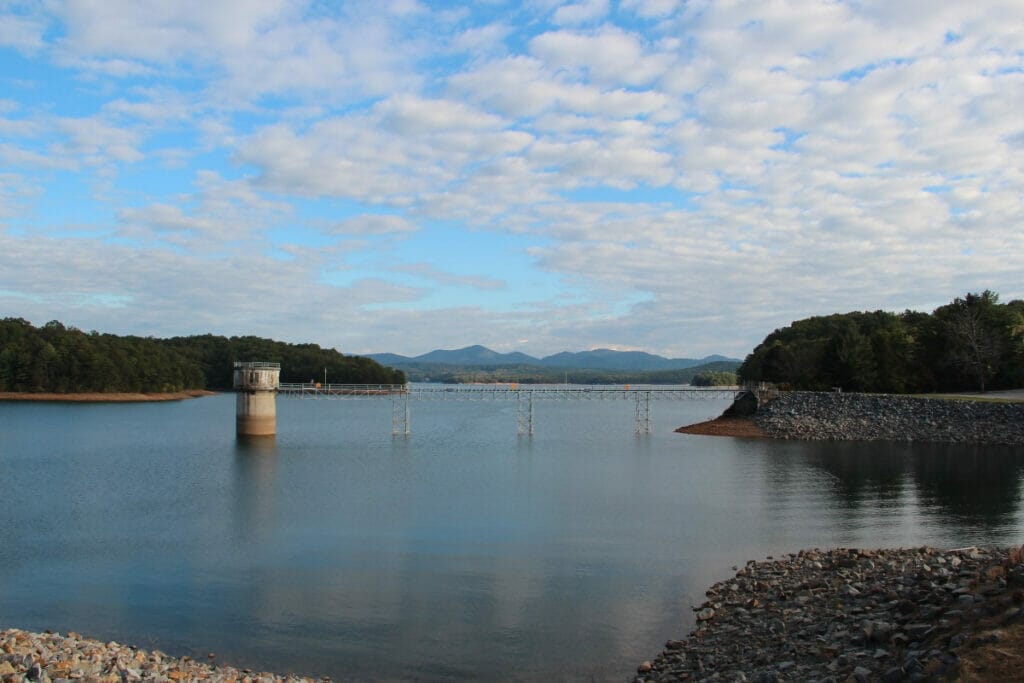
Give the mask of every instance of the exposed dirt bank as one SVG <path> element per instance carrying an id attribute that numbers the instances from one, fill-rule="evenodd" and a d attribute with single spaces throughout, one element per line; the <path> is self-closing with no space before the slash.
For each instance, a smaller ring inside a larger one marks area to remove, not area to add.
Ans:
<path id="1" fill-rule="evenodd" d="M 189 390 L 180 392 L 154 393 L 122 393 L 108 392 L 72 393 L 36 393 L 14 392 L 0 392 L 0 401 L 72 402 L 96 403 L 113 402 L 149 402 L 172 401 L 215 395 L 217 392 L 205 390 Z"/>
<path id="2" fill-rule="evenodd" d="M 766 438 L 767 434 L 750 418 L 742 417 L 719 417 L 712 420 L 678 428 L 675 432 L 696 435 L 721 436 L 751 438 Z"/>

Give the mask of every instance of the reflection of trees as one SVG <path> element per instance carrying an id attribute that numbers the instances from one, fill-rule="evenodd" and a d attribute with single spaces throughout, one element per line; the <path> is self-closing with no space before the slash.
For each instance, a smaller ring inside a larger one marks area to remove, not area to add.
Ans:
<path id="1" fill-rule="evenodd" d="M 1020 502 L 1019 485 L 1024 465 L 1022 454 L 1009 448 L 937 444 L 916 448 L 913 473 L 922 507 L 927 511 L 934 510 L 944 522 L 990 526 L 1007 523 L 1012 519 Z"/>
<path id="2" fill-rule="evenodd" d="M 909 448 L 905 444 L 887 443 L 830 443 L 817 445 L 809 452 L 808 459 L 810 465 L 831 475 L 835 483 L 833 489 L 840 503 L 848 509 L 859 509 L 866 501 L 899 501 L 903 495 Z"/>

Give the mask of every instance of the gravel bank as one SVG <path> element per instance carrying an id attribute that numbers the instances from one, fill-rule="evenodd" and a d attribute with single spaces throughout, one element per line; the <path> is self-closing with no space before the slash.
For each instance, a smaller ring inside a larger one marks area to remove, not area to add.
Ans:
<path id="1" fill-rule="evenodd" d="M 733 578 L 716 584 L 707 591 L 707 601 L 695 608 L 697 627 L 686 640 L 671 640 L 655 659 L 640 665 L 635 681 L 832 681 L 928 681 L 955 678 L 960 672 L 962 659 L 1000 640 L 1006 629 L 1017 629 L 1024 621 L 1024 550 L 964 549 L 944 551 L 922 548 L 891 550 L 808 550 L 779 559 L 747 563 Z M 985 680 L 1014 680 L 994 677 Z"/>
<path id="2" fill-rule="evenodd" d="M 118 683 L 138 681 L 207 681 L 211 683 L 295 683 L 329 679 L 316 679 L 255 672 L 197 662 L 187 657 L 173 658 L 157 650 L 147 651 L 113 642 L 105 643 L 84 638 L 72 632 L 64 636 L 54 633 L 35 633 L 13 629 L 0 631 L 0 681 L 38 681 L 42 683 L 65 681 L 95 681 L 101 683 Z"/>
<path id="3" fill-rule="evenodd" d="M 760 406 L 752 419 L 768 437 L 786 439 L 827 440 L 902 441 L 1007 445 L 1024 445 L 1024 403 L 992 402 L 935 399 L 892 395 L 812 392 L 787 392 Z"/>

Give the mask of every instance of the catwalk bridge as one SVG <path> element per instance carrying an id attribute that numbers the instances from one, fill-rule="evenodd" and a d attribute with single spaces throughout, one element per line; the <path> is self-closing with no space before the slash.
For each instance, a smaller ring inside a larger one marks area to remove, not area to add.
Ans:
<path id="1" fill-rule="evenodd" d="M 651 431 L 650 402 L 656 400 L 733 400 L 741 394 L 751 391 L 745 388 L 702 388 L 687 386 L 640 386 L 528 385 L 506 384 L 480 385 L 372 385 L 297 383 L 281 383 L 276 387 L 277 395 L 301 399 L 390 399 L 392 406 L 392 434 L 410 434 L 410 401 L 515 401 L 517 433 L 532 436 L 534 428 L 534 402 L 539 401 L 601 401 L 618 400 L 633 401 L 635 405 L 635 433 L 648 435 Z"/>

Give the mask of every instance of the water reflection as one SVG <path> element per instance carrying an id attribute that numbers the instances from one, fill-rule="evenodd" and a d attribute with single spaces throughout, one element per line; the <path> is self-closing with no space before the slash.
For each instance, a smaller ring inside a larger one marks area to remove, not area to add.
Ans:
<path id="1" fill-rule="evenodd" d="M 0 469 L 10 490 L 22 493 L 0 518 L 0 612 L 14 625 L 77 631 L 137 643 L 150 633 L 163 648 L 183 653 L 215 651 L 227 661 L 249 667 L 354 679 L 623 680 L 666 639 L 684 635 L 706 587 L 746 560 L 817 545 L 964 545 L 1008 540 L 1020 532 L 1023 453 L 994 449 L 887 444 L 819 444 L 693 437 L 661 432 L 634 438 L 632 411 L 613 403 L 544 405 L 533 439 L 515 436 L 515 405 L 437 404 L 417 406 L 411 437 L 392 439 L 387 402 L 281 402 L 277 439 L 234 439 L 231 395 L 161 410 L 111 406 L 86 413 L 39 406 L 0 415 Z M 721 411 L 723 406 L 683 405 L 671 423 L 694 423 Z"/>
<path id="2" fill-rule="evenodd" d="M 1010 448 L 971 446 L 934 445 L 916 452 L 912 467 L 920 501 L 926 512 L 938 516 L 944 524 L 968 525 L 990 528 L 1011 524 L 1020 505 L 1020 485 L 1024 462 L 1021 452 Z"/>
<path id="3" fill-rule="evenodd" d="M 231 498 L 233 502 L 233 527 L 236 541 L 251 541 L 263 535 L 271 533 L 275 525 L 277 486 L 276 477 L 278 463 L 277 442 L 273 436 L 238 436 L 236 441 L 234 463 L 234 492 Z"/>
<path id="4" fill-rule="evenodd" d="M 905 491 L 905 477 L 907 470 L 908 453 L 905 445 L 885 443 L 834 443 L 823 449 L 813 449 L 808 459 L 813 467 L 829 474 L 833 483 L 832 490 L 837 500 L 842 506 L 852 509 L 860 508 L 867 502 L 876 503 L 880 501 L 896 502 L 902 499 Z"/>
<path id="5" fill-rule="evenodd" d="M 1024 453 L 1012 448 L 968 445 L 883 443 L 826 443 L 822 444 L 802 444 L 794 451 L 785 448 L 773 449 L 766 475 L 772 500 L 789 500 L 794 494 L 793 486 L 817 485 L 818 494 L 832 498 L 836 505 L 830 507 L 837 515 L 844 509 L 850 514 L 890 509 L 905 512 L 911 510 L 946 527 L 968 526 L 973 529 L 998 531 L 1015 523 L 1021 504 L 1021 483 L 1024 476 Z M 805 468 L 828 476 L 809 480 Z"/>

